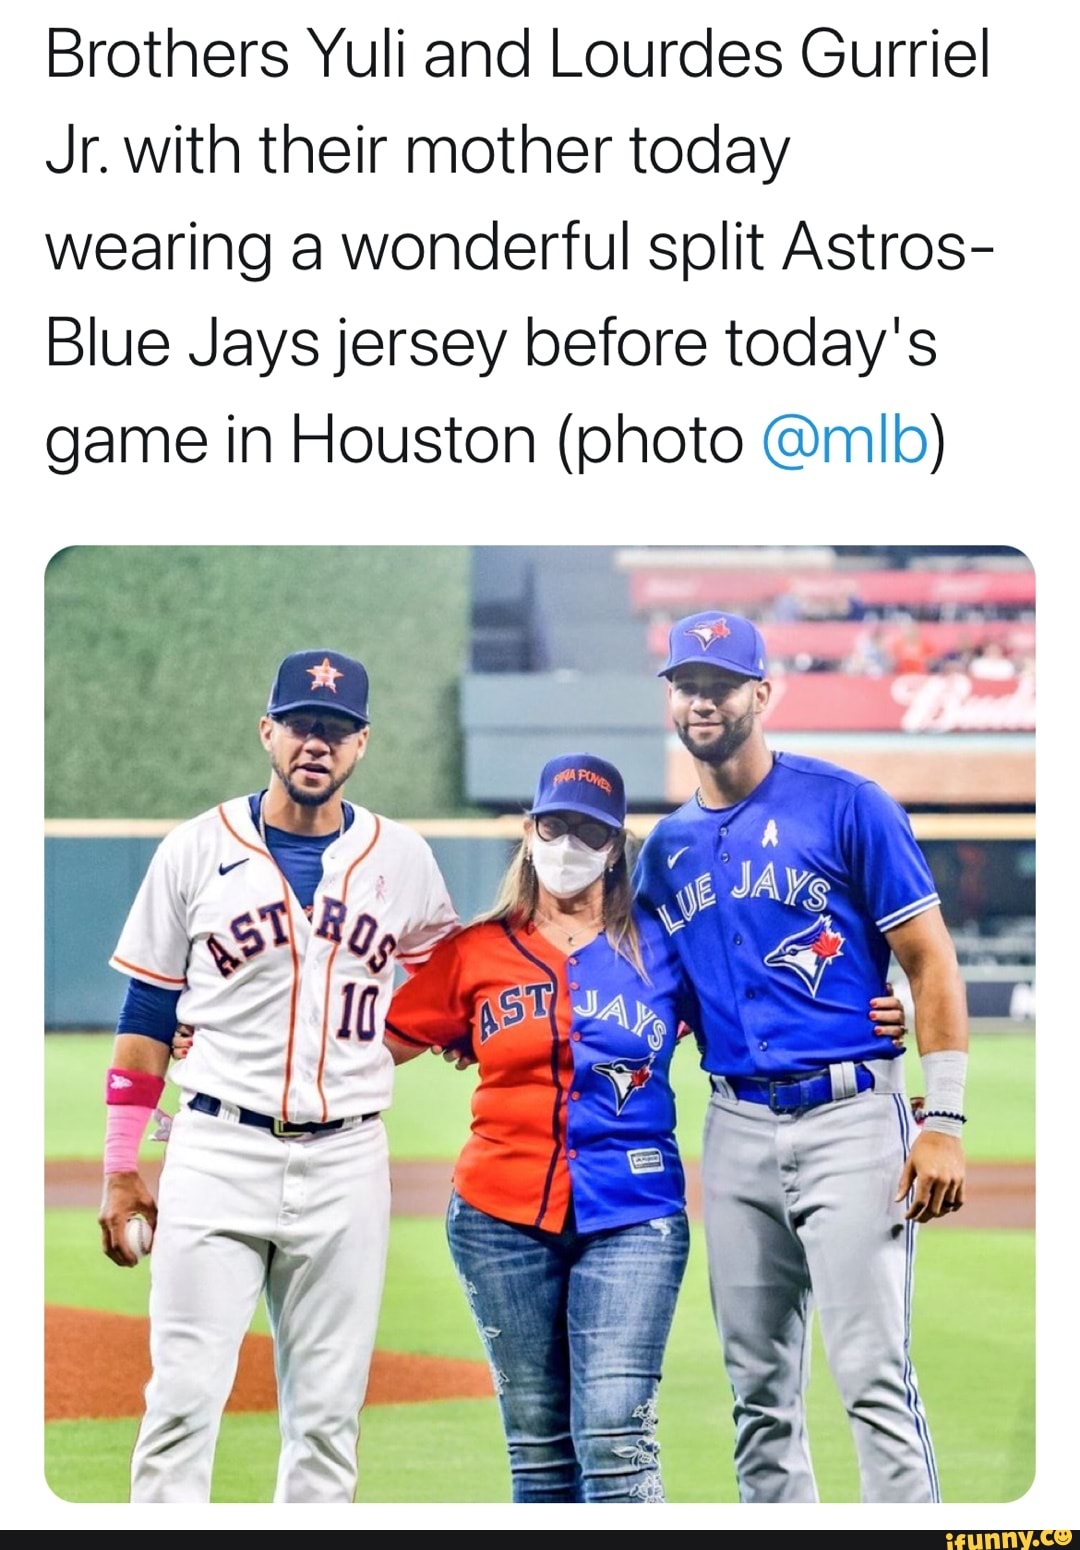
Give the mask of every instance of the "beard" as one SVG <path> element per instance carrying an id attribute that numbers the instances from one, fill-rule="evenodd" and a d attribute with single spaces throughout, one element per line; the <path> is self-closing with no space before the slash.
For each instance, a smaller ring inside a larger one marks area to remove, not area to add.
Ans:
<path id="1" fill-rule="evenodd" d="M 752 733 L 756 719 L 754 710 L 750 709 L 745 714 L 730 722 L 726 723 L 712 742 L 705 744 L 696 743 L 691 736 L 689 727 L 676 726 L 676 731 L 682 743 L 696 760 L 712 765 L 719 765 L 728 761 L 745 743 Z"/>
<path id="2" fill-rule="evenodd" d="M 352 763 L 345 771 L 322 790 L 314 791 L 298 787 L 277 759 L 271 754 L 271 765 L 290 800 L 299 806 L 310 808 L 314 808 L 324 805 L 337 793 L 350 777 L 359 757 L 359 753 Z"/>

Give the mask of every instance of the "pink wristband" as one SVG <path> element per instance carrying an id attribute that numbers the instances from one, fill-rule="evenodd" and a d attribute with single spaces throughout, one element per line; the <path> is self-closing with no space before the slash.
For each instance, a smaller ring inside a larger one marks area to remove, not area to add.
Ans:
<path id="1" fill-rule="evenodd" d="M 107 1109 L 104 1155 L 104 1175 L 121 1172 L 138 1172 L 138 1150 L 153 1110 L 147 1105 L 130 1103 L 111 1105 Z"/>
<path id="2" fill-rule="evenodd" d="M 151 1073 L 123 1068 L 109 1068 L 106 1080 L 105 1100 L 107 1105 L 125 1105 L 148 1106 L 152 1109 L 158 1102 L 164 1089 L 164 1078 Z"/>

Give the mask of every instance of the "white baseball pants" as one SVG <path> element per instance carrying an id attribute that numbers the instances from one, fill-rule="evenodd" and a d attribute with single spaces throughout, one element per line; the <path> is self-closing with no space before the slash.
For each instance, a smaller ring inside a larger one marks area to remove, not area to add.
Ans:
<path id="1" fill-rule="evenodd" d="M 265 1291 L 273 1334 L 282 1442 L 274 1501 L 351 1503 L 355 1492 L 360 1408 L 364 1400 L 382 1293 L 388 1239 L 390 1199 L 387 1140 L 381 1119 L 302 1140 L 276 1138 L 271 1132 L 182 1108 L 173 1125 L 161 1180 L 158 1226 L 151 1255 L 150 1336 L 153 1374 L 146 1390 L 146 1410 L 132 1458 L 132 1502 L 208 1502 L 212 1464 L 223 1409 L 233 1385 L 240 1346 L 261 1292 Z"/>

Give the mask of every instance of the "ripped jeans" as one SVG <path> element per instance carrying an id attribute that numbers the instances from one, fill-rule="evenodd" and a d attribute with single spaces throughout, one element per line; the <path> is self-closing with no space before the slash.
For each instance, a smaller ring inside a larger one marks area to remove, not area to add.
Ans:
<path id="1" fill-rule="evenodd" d="M 451 1253 L 487 1352 L 507 1442 L 514 1502 L 662 1502 L 664 1498 L 658 1462 L 657 1395 L 663 1356 L 690 1247 L 686 1213 L 609 1231 L 552 1233 L 492 1218 L 453 1193 L 448 1211 L 447 1232 Z"/>

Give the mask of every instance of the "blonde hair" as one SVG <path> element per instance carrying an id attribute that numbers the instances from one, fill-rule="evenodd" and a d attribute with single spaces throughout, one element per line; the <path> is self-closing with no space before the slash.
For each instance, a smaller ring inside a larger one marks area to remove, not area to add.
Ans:
<path id="1" fill-rule="evenodd" d="M 649 978 L 643 959 L 640 938 L 633 912 L 632 853 L 638 844 L 624 827 L 618 831 L 619 853 L 612 865 L 603 875 L 603 916 L 605 937 L 614 951 L 633 967 L 639 976 L 648 984 Z M 493 906 L 475 918 L 472 924 L 506 922 L 513 927 L 522 928 L 532 922 L 539 900 L 539 889 L 535 870 L 531 863 L 529 841 L 527 834 L 519 844 L 501 881 Z"/>

